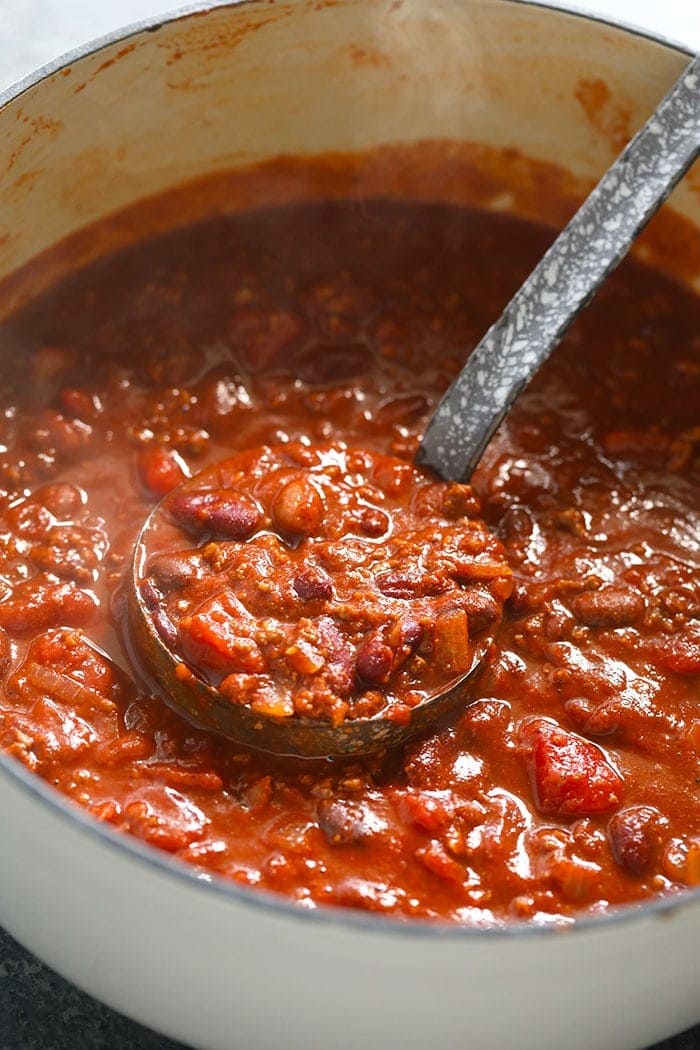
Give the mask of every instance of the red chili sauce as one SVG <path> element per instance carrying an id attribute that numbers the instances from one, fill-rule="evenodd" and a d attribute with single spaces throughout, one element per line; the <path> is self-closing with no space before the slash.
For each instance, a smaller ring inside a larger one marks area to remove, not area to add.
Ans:
<path id="1" fill-rule="evenodd" d="M 700 425 L 700 299 L 639 262 L 629 262 L 611 279 L 522 397 L 491 443 L 472 482 L 482 517 L 503 545 L 514 580 L 488 665 L 474 688 L 472 703 L 430 735 L 393 753 L 341 764 L 287 762 L 252 753 L 192 727 L 140 686 L 125 657 L 123 582 L 137 533 L 154 504 L 183 479 L 246 450 L 299 442 L 315 447 L 342 445 L 410 462 L 429 414 L 465 357 L 551 240 L 552 231 L 508 217 L 443 205 L 380 202 L 287 206 L 220 218 L 128 248 L 69 277 L 2 326 L 0 645 L 3 680 L 0 738 L 5 749 L 100 819 L 225 878 L 284 894 L 308 909 L 330 903 L 397 916 L 482 924 L 521 919 L 547 924 L 700 883 Z M 415 601 L 415 573 L 393 564 L 392 614 Z M 256 574 L 256 547 L 245 544 L 248 573 Z"/>

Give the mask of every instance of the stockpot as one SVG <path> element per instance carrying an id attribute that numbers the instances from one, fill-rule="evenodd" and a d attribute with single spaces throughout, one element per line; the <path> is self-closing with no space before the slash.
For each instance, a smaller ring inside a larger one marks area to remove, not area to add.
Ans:
<path id="1" fill-rule="evenodd" d="M 667 42 L 576 13 L 508 0 L 252 0 L 204 5 L 136 26 L 88 45 L 39 71 L 0 97 L 0 317 L 66 269 L 149 232 L 144 213 L 127 209 L 135 202 L 216 173 L 229 174 L 274 158 L 417 148 L 422 155 L 458 154 L 467 143 L 507 160 L 499 178 L 426 181 L 411 164 L 411 149 L 386 186 L 376 168 L 329 190 L 340 195 L 376 192 L 470 200 L 559 224 L 680 73 L 689 55 Z M 142 1023 L 198 1048 L 288 1050 L 401 1047 L 582 1050 L 642 1047 L 700 1021 L 700 891 L 587 919 L 570 928 L 457 928 L 388 920 L 345 910 L 309 911 L 185 867 L 163 854 L 98 824 L 9 757 L 0 758 L 0 921 L 23 945 L 84 990 Z M 691 172 L 665 209 L 669 219 L 637 249 L 686 281 L 697 280 L 700 171 Z M 190 210 L 173 203 L 152 222 L 163 226 L 251 202 L 227 190 L 225 178 L 216 193 L 190 196 Z M 518 193 L 524 155 L 558 192 L 538 192 L 532 173 L 527 193 Z M 109 238 L 90 235 L 90 224 L 114 214 Z M 44 267 L 26 269 L 29 260 L 60 242 L 69 248 L 49 253 Z M 251 195 L 259 202 L 282 189 L 262 183 Z M 287 195 L 315 194 L 298 179 Z"/>

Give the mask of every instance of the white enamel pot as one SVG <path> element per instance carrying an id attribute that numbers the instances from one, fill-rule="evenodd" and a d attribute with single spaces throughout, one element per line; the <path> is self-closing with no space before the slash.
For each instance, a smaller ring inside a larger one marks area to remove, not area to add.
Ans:
<path id="1" fill-rule="evenodd" d="M 0 97 L 0 280 L 13 274 L 41 251 L 132 202 L 210 173 L 230 171 L 284 153 L 292 156 L 442 139 L 516 149 L 540 162 L 562 164 L 583 188 L 613 160 L 621 126 L 639 127 L 689 57 L 667 43 L 572 13 L 504 0 L 251 0 L 241 3 L 208 6 L 128 30 L 69 55 Z M 574 928 L 483 930 L 404 924 L 348 911 L 304 912 L 277 899 L 197 874 L 156 851 L 98 825 L 5 755 L 0 762 L 0 922 L 21 942 L 74 983 L 125 1014 L 199 1049 L 420 1048 L 619 1050 L 645 1046 L 700 1021 L 700 892 L 579 922 Z M 700 225 L 700 174 L 695 170 L 674 195 L 670 205 L 691 224 Z M 20 279 L 4 281 L 0 316 L 30 292 Z M 87 238 L 75 259 L 98 254 L 101 246 Z M 561 221 L 539 201 L 539 217 Z M 491 206 L 513 203 L 500 193 Z M 673 270 L 675 253 L 667 251 L 665 264 Z"/>

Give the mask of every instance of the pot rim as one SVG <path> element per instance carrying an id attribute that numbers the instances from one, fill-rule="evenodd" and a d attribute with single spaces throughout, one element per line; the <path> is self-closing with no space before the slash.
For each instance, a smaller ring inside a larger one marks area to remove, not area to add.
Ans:
<path id="1" fill-rule="evenodd" d="M 218 897 L 302 923 L 322 923 L 351 930 L 362 929 L 376 934 L 403 937 L 466 939 L 539 937 L 590 932 L 649 918 L 667 919 L 700 904 L 700 887 L 663 897 L 615 907 L 599 915 L 584 915 L 565 922 L 555 921 L 542 926 L 515 920 L 504 925 L 484 926 L 464 926 L 443 921 L 405 920 L 327 905 L 309 910 L 273 892 L 244 886 L 176 859 L 164 852 L 97 820 L 11 756 L 0 750 L 0 781 L 12 783 L 33 800 L 37 800 L 81 833 L 159 873 Z M 74 48 L 43 65 L 0 92 L 0 116 L 7 105 L 64 68 L 143 32 L 156 32 L 165 26 L 196 14 L 203 14 L 218 8 L 242 6 L 259 0 L 201 0 L 168 12 L 132 22 Z M 691 58 L 695 52 L 684 44 L 621 19 L 612 18 L 560 0 L 494 0 L 500 4 L 533 7 L 596 22 L 651 41 Z"/>

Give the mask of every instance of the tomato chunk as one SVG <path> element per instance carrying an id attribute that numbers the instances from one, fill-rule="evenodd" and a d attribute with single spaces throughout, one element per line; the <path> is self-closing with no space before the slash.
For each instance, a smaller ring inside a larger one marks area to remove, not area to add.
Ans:
<path id="1" fill-rule="evenodd" d="M 684 634 L 680 634 L 671 639 L 661 650 L 659 654 L 659 661 L 662 667 L 679 674 L 690 675 L 700 674 L 700 629 L 694 629 Z"/>
<path id="2" fill-rule="evenodd" d="M 137 466 L 139 481 L 141 486 L 149 497 L 154 496 L 159 497 L 165 495 L 178 485 L 187 475 L 184 464 L 177 452 L 157 446 L 142 449 L 138 455 Z"/>
<path id="3" fill-rule="evenodd" d="M 200 662 L 208 668 L 220 671 L 242 671 L 248 673 L 261 672 L 264 668 L 262 655 L 256 643 L 248 634 L 246 627 L 249 616 L 239 601 L 230 594 L 222 593 L 209 600 L 193 615 L 183 618 L 180 624 L 180 638 L 185 657 L 194 662 Z"/>
<path id="4" fill-rule="evenodd" d="M 524 728 L 523 739 L 535 803 L 542 813 L 561 815 L 590 815 L 608 812 L 617 808 L 622 801 L 624 782 L 622 777 L 610 763 L 601 748 L 579 736 L 564 730 L 553 722 L 542 718 L 528 723 Z"/>

